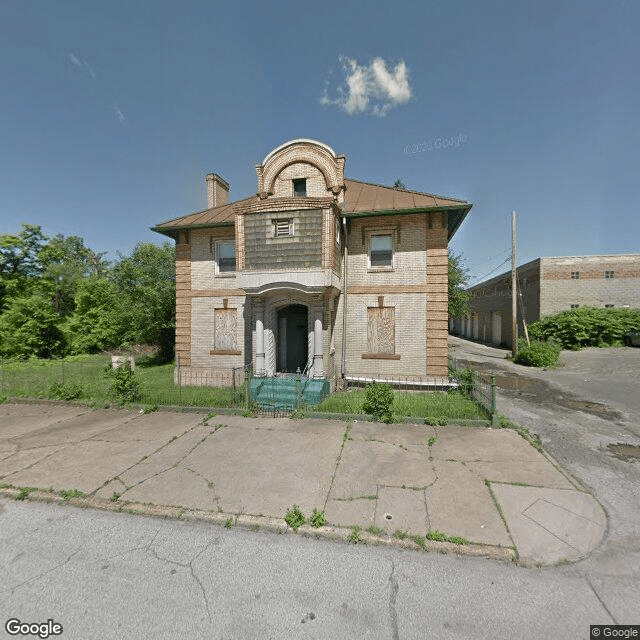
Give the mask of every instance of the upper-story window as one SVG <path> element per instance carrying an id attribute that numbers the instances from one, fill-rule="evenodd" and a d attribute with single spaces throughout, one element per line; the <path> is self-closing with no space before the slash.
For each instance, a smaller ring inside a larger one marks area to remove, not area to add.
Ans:
<path id="1" fill-rule="evenodd" d="M 571 279 L 580 279 L 580 272 L 578 271 L 572 271 L 571 274 Z"/>
<path id="2" fill-rule="evenodd" d="M 614 271 L 612 270 L 605 270 L 604 273 L 604 278 L 607 279 L 613 279 L 614 277 Z"/>
<path id="3" fill-rule="evenodd" d="M 234 242 L 216 242 L 216 258 L 217 272 L 222 273 L 235 272 L 236 268 L 236 251 Z"/>
<path id="4" fill-rule="evenodd" d="M 369 256 L 369 264 L 370 268 L 382 267 L 393 268 L 393 236 L 390 234 L 381 234 L 371 235 L 370 239 Z"/>
<path id="5" fill-rule="evenodd" d="M 300 179 L 292 179 L 293 187 L 293 191 L 294 197 L 307 197 L 307 181 L 305 177 Z"/>
<path id="6" fill-rule="evenodd" d="M 274 227 L 274 238 L 282 237 L 286 237 L 293 236 L 293 219 L 279 219 L 273 221 Z"/>

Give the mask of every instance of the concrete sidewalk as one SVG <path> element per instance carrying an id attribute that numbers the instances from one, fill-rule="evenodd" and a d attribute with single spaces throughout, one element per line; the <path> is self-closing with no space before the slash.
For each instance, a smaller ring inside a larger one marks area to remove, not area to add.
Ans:
<path id="1" fill-rule="evenodd" d="M 512 430 L 472 427 L 361 423 L 309 419 L 299 420 L 218 415 L 206 420 L 204 414 L 159 412 L 145 414 L 123 410 L 92 410 L 82 407 L 47 404 L 0 404 L 0 481 L 5 495 L 16 497 L 16 488 L 30 487 L 57 492 L 75 489 L 87 495 L 77 503 L 112 509 L 131 509 L 180 517 L 200 517 L 222 523 L 285 530 L 284 515 L 295 503 L 308 517 L 313 509 L 324 510 L 329 525 L 310 533 L 346 538 L 352 526 L 380 528 L 384 533 L 374 536 L 363 533 L 365 539 L 397 543 L 398 531 L 421 536 L 435 530 L 470 541 L 464 547 L 443 543 L 427 543 L 427 547 L 509 558 L 515 555 L 525 564 L 550 564 L 581 559 L 600 543 L 606 530 L 606 515 L 592 496 L 581 490 L 564 472 Z"/>

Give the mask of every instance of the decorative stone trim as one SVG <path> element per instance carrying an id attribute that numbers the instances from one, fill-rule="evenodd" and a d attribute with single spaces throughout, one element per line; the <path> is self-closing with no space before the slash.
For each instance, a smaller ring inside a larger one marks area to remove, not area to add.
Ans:
<path id="1" fill-rule="evenodd" d="M 382 353 L 363 353 L 361 357 L 364 359 L 372 359 L 393 360 L 400 360 L 401 358 L 400 354 Z"/>
<path id="2" fill-rule="evenodd" d="M 210 350 L 209 354 L 212 355 L 242 355 L 242 352 L 239 350 Z"/>

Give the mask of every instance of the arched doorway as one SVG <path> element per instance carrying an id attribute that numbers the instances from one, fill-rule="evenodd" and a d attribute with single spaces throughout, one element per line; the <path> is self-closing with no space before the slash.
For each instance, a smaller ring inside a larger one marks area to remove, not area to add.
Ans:
<path id="1" fill-rule="evenodd" d="M 280 372 L 296 372 L 298 368 L 303 372 L 307 364 L 309 332 L 308 323 L 308 308 L 300 304 L 293 304 L 281 308 L 278 312 L 277 365 Z"/>

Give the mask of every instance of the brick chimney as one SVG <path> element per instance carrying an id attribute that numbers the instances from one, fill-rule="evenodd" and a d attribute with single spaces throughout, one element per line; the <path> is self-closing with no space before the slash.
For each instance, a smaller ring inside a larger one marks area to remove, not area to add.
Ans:
<path id="1" fill-rule="evenodd" d="M 214 173 L 210 173 L 206 175 L 207 193 L 207 207 L 211 208 L 223 205 L 228 203 L 228 198 L 229 184 L 220 176 Z"/>

